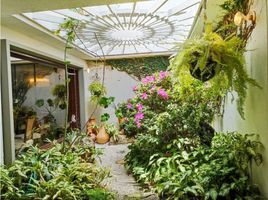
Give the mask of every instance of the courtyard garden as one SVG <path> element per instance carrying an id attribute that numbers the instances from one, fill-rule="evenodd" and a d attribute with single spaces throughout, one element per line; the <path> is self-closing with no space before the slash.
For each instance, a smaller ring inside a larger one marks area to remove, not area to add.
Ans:
<path id="1" fill-rule="evenodd" d="M 31 131 L 27 129 L 22 145 L 16 149 L 16 159 L 11 165 L 1 165 L 0 193 L 1 199 L 20 200 L 40 199 L 47 200 L 57 199 L 72 200 L 150 199 L 149 197 L 120 195 L 122 188 L 111 189 L 109 180 L 114 176 L 120 178 L 122 174 L 117 174 L 106 164 L 114 155 L 106 149 L 115 146 L 118 153 L 122 145 L 122 159 L 116 161 L 125 177 L 131 177 L 142 193 L 149 192 L 151 200 L 253 200 L 266 199 L 259 186 L 253 179 L 253 170 L 257 170 L 265 161 L 263 157 L 264 144 L 260 141 L 258 133 L 247 131 L 219 131 L 215 127 L 216 121 L 225 115 L 226 98 L 231 98 L 241 120 L 246 120 L 245 105 L 249 88 L 263 90 L 263 85 L 251 77 L 247 69 L 246 54 L 248 50 L 247 46 L 256 25 L 255 15 L 251 13 L 251 0 L 228 0 L 219 5 L 224 14 L 218 17 L 217 23 L 211 23 L 207 20 L 205 4 L 202 9 L 203 29 L 200 34 L 177 44 L 175 53 L 171 55 L 113 59 L 106 59 L 100 56 L 96 62 L 101 63 L 101 75 L 97 74 L 86 87 L 90 95 L 89 101 L 91 106 L 85 123 L 77 125 L 77 116 L 69 114 L 74 105 L 68 100 L 76 92 L 68 75 L 71 64 L 67 54 L 74 49 L 73 44 L 78 40 L 77 29 L 83 21 L 67 17 L 54 32 L 55 36 L 65 35 L 65 42 L 63 58 L 64 67 L 54 71 L 57 77 L 64 75 L 50 90 L 50 96 L 36 99 L 31 107 L 22 106 L 31 87 L 28 82 L 17 82 L 13 88 L 14 128 L 19 133 L 26 120 L 33 119 Z M 126 73 L 138 82 L 131 89 L 132 96 L 117 103 L 117 97 L 110 95 L 109 86 L 105 84 L 107 69 Z M 41 109 L 45 115 L 37 117 Z M 97 118 L 99 108 L 102 112 Z M 117 121 L 111 121 L 112 116 Z M 55 113 L 60 112 L 60 117 Z"/>

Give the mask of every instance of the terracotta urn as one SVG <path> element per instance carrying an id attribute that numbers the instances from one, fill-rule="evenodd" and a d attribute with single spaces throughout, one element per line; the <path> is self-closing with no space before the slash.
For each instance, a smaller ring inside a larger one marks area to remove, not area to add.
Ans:
<path id="1" fill-rule="evenodd" d="M 109 140 L 109 135 L 107 134 L 104 126 L 101 126 L 99 129 L 98 133 L 96 137 L 96 142 L 99 144 L 104 144 L 108 142 Z"/>
<path id="2" fill-rule="evenodd" d="M 96 131 L 94 127 L 96 124 L 96 119 L 94 118 L 90 118 L 88 122 L 87 123 L 87 131 L 88 135 L 92 134 L 96 134 Z"/>
<path id="3" fill-rule="evenodd" d="M 118 121 L 119 125 L 120 125 L 125 122 L 125 118 L 118 118 Z"/>
<path id="4" fill-rule="evenodd" d="M 120 132 L 121 135 L 124 135 L 124 129 L 120 129 L 122 122 L 123 124 L 126 120 L 126 118 L 118 118 L 118 120 Z"/>

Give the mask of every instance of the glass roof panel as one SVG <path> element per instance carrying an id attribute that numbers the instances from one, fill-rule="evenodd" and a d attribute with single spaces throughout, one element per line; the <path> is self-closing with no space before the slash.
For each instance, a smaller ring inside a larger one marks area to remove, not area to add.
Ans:
<path id="1" fill-rule="evenodd" d="M 106 56 L 117 56 L 147 53 L 167 53 L 172 52 L 176 43 L 184 41 L 188 36 L 198 10 L 199 6 L 201 0 L 150 0 L 146 1 L 140 1 L 131 3 L 115 4 L 69 9 L 29 13 L 25 13 L 24 15 L 47 29 L 53 32 L 58 29 L 61 23 L 68 18 L 72 18 L 80 20 L 79 24 L 76 30 L 77 38 L 73 44 L 90 53 L 102 56 L 101 49 L 96 39 L 95 34 L 98 38 L 105 55 Z M 66 33 L 62 32 L 60 36 L 66 39 Z"/>

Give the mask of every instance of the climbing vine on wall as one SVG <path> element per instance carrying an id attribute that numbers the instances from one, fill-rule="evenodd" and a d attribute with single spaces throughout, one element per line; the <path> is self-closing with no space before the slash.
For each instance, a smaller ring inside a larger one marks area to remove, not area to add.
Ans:
<path id="1" fill-rule="evenodd" d="M 144 77 L 152 74 L 159 71 L 165 71 L 169 65 L 169 57 L 167 56 L 158 56 L 154 57 L 134 58 L 115 59 L 113 60 L 108 60 L 105 62 L 113 68 L 118 70 L 119 71 L 123 71 L 135 77 L 140 80 Z"/>

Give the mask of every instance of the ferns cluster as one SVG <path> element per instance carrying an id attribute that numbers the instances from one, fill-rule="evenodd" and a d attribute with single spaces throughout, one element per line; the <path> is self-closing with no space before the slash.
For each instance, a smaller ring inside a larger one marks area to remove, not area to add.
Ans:
<path id="1" fill-rule="evenodd" d="M 245 66 L 245 60 L 243 54 L 244 54 L 243 41 L 235 36 L 224 39 L 216 33 L 209 30 L 204 33 L 202 37 L 189 40 L 184 44 L 179 52 L 171 61 L 170 69 L 176 77 L 182 80 L 186 70 L 201 70 L 201 75 L 208 72 L 215 70 L 215 76 L 208 81 L 210 85 L 216 89 L 226 93 L 229 91 L 234 91 L 238 94 L 237 103 L 237 107 L 240 114 L 242 118 L 244 118 L 243 105 L 245 101 L 247 89 L 249 85 L 260 87 L 254 79 L 250 78 L 246 71 Z M 220 83 L 221 87 L 217 87 Z"/>

